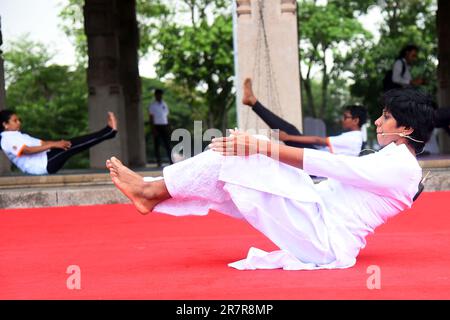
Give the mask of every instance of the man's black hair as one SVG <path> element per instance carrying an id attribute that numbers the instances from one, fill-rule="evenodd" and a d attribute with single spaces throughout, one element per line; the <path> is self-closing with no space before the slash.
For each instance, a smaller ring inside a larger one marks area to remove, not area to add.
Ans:
<path id="1" fill-rule="evenodd" d="M 358 118 L 359 120 L 358 126 L 361 128 L 366 122 L 367 120 L 367 111 L 365 107 L 360 105 L 348 105 L 344 107 L 344 111 L 349 111 L 353 119 L 354 118 Z"/>
<path id="2" fill-rule="evenodd" d="M 398 58 L 401 59 L 401 58 L 405 58 L 407 52 L 414 51 L 419 51 L 419 47 L 417 45 L 411 44 L 407 44 L 409 45 L 404 46 L 399 53 L 399 54 Z"/>
<path id="3" fill-rule="evenodd" d="M 4 131 L 4 128 L 3 123 L 9 121 L 12 115 L 16 114 L 14 111 L 5 109 L 0 111 L 0 133 Z M 1 134 L 0 136 L 0 151 L 1 149 Z"/>
<path id="4" fill-rule="evenodd" d="M 15 112 L 11 110 L 5 109 L 0 111 L 0 132 L 3 132 L 4 130 L 3 122 L 4 123 L 9 121 L 12 115 L 16 114 Z"/>
<path id="5" fill-rule="evenodd" d="M 430 139 L 435 123 L 434 118 L 435 120 L 434 112 L 435 104 L 431 96 L 416 88 L 402 88 L 400 89 L 393 89 L 383 94 L 381 100 L 382 107 L 391 114 L 397 122 L 397 126 L 404 126 L 407 128 L 412 128 L 413 132 L 409 136 L 424 143 L 417 142 L 407 139 L 408 144 L 414 148 L 416 154 L 422 152 L 426 142 Z"/>
<path id="6" fill-rule="evenodd" d="M 159 94 L 160 95 L 164 94 L 164 91 L 161 89 L 155 89 L 154 94 L 155 92 L 155 95 Z"/>

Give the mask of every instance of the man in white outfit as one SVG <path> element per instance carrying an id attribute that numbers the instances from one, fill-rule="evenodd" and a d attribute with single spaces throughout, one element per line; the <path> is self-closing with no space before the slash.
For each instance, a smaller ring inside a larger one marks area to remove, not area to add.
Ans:
<path id="1" fill-rule="evenodd" d="M 153 211 L 178 216 L 190 214 L 205 215 L 212 209 L 237 218 L 244 219 L 278 246 L 280 250 L 269 253 L 251 247 L 247 258 L 229 265 L 238 269 L 261 269 L 280 268 L 292 270 L 327 268 L 346 268 L 354 265 L 359 252 L 365 245 L 365 237 L 389 218 L 410 207 L 421 180 L 422 171 L 415 157 L 430 137 L 433 127 L 433 111 L 429 97 L 412 89 L 394 89 L 383 96 L 383 114 L 375 121 L 378 143 L 385 148 L 376 153 L 359 157 L 333 154 L 312 149 L 297 148 L 258 139 L 245 133 L 234 131 L 227 137 L 213 139 L 209 150 L 187 160 L 165 168 L 161 179 L 148 183 L 140 176 L 124 166 L 114 157 L 107 161 L 112 181 L 133 203 L 142 215 Z M 315 185 L 308 175 L 324 176 L 329 179 Z"/>
<path id="2" fill-rule="evenodd" d="M 412 79 L 411 70 L 411 66 L 417 61 L 419 48 L 415 45 L 411 44 L 402 48 L 399 55 L 395 61 L 391 71 L 387 73 L 383 82 L 383 90 L 386 91 L 396 88 L 402 88 L 414 86 L 418 86 L 424 84 L 424 80 L 420 77 Z"/>
<path id="3" fill-rule="evenodd" d="M 154 147 L 156 159 L 158 167 L 162 167 L 162 162 L 160 154 L 160 147 L 161 141 L 165 149 L 170 163 L 172 164 L 170 140 L 170 132 L 169 123 L 168 119 L 169 109 L 167 105 L 163 99 L 163 90 L 157 88 L 154 93 L 155 97 L 155 101 L 149 105 L 148 111 L 149 113 L 149 120 L 152 134 L 154 138 Z"/>
<path id="4" fill-rule="evenodd" d="M 363 140 L 363 134 L 360 128 L 366 123 L 367 115 L 366 107 L 355 105 L 349 105 L 343 108 L 341 125 L 345 132 L 336 136 L 324 137 L 303 135 L 301 131 L 292 124 L 278 116 L 262 105 L 253 92 L 251 79 L 247 78 L 244 82 L 243 87 L 243 104 L 249 107 L 272 129 L 279 130 L 279 139 L 289 146 L 303 148 L 309 148 L 322 150 L 337 154 L 358 156 L 362 150 Z"/>

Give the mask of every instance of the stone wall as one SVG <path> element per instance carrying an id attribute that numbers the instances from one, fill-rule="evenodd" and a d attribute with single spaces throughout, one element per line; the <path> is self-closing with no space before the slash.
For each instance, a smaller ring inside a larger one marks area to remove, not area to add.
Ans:
<path id="1" fill-rule="evenodd" d="M 267 127 L 248 107 L 241 104 L 242 96 L 242 84 L 245 78 L 250 77 L 253 81 L 253 88 L 258 99 L 267 107 L 279 116 L 289 121 L 301 130 L 302 126 L 302 118 L 300 92 L 298 37 L 296 6 L 296 0 L 276 0 L 270 1 L 248 0 L 236 0 L 235 45 L 237 80 L 236 78 L 238 124 L 240 128 L 247 130 L 267 129 Z"/>

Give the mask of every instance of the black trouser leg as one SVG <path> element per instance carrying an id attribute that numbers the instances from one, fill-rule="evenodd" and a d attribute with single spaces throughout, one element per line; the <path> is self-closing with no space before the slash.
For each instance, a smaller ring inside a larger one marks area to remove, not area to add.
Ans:
<path id="1" fill-rule="evenodd" d="M 156 132 L 153 138 L 154 144 L 154 149 L 156 160 L 158 166 L 161 166 L 160 148 L 160 138 L 161 140 L 160 134 L 158 130 L 155 125 L 155 130 Z"/>
<path id="2" fill-rule="evenodd" d="M 105 128 L 101 130 L 87 135 L 74 138 L 70 139 L 71 146 L 68 150 L 58 149 L 51 149 L 47 154 L 48 161 L 47 166 L 47 170 L 49 174 L 55 173 L 60 170 L 69 158 L 98 144 L 108 139 L 111 139 L 115 137 L 118 132 L 107 125 Z"/>
<path id="3" fill-rule="evenodd" d="M 295 126 L 281 118 L 276 115 L 272 112 L 266 108 L 258 101 L 252 106 L 252 110 L 272 129 L 278 129 L 283 131 L 291 135 L 296 135 L 301 136 L 302 134 Z M 284 143 L 289 146 L 301 148 L 315 148 L 313 145 L 309 144 L 302 143 L 290 141 L 285 141 Z"/>
<path id="4" fill-rule="evenodd" d="M 155 127 L 156 135 L 154 139 L 155 149 L 155 155 L 157 160 L 158 166 L 161 166 L 160 147 L 161 141 L 165 149 L 170 163 L 172 164 L 173 162 L 171 156 L 171 148 L 170 137 L 169 126 L 167 125 L 155 125 Z"/>
<path id="5" fill-rule="evenodd" d="M 171 156 L 171 137 L 169 127 L 168 125 L 163 127 L 161 131 L 162 131 L 162 139 L 170 164 L 174 164 L 173 163 Z"/>

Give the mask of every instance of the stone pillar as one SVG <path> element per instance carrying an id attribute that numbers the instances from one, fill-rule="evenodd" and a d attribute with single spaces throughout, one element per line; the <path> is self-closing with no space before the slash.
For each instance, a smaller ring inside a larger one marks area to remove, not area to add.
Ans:
<path id="1" fill-rule="evenodd" d="M 3 42 L 2 40 L 1 23 L 1 17 L 0 20 L 0 110 L 6 109 L 6 94 L 5 90 L 4 67 L 4 61 L 3 59 L 1 47 Z M 7 173 L 11 171 L 11 164 L 9 160 L 6 156 L 1 150 L 0 153 L 0 174 L 2 174 Z"/>
<path id="2" fill-rule="evenodd" d="M 135 1 L 105 0 L 86 0 L 84 8 L 85 32 L 87 36 L 89 61 L 88 70 L 88 76 L 89 96 L 88 100 L 89 112 L 89 127 L 91 131 L 101 129 L 105 124 L 107 111 L 115 112 L 118 118 L 119 126 L 119 133 L 115 139 L 106 141 L 90 149 L 90 162 L 92 168 L 104 168 L 106 159 L 114 155 L 130 166 L 145 166 L 145 142 L 140 104 L 140 81 L 137 69 L 137 24 L 135 16 Z M 124 40 L 127 36 L 133 39 L 128 41 Z M 120 18 L 123 14 L 126 18 Z M 125 34 L 131 30 L 131 34 Z M 131 14 L 134 18 L 130 19 Z"/>
<path id="3" fill-rule="evenodd" d="M 295 125 L 298 129 L 302 130 L 302 118 L 300 90 L 297 13 L 296 0 L 236 0 L 235 38 L 236 69 L 237 109 L 239 129 L 254 130 L 267 129 L 266 125 L 247 107 L 242 105 L 242 82 L 247 77 L 251 77 L 253 81 L 253 88 L 259 100 L 274 113 Z"/>
<path id="4" fill-rule="evenodd" d="M 139 32 L 136 17 L 135 1 L 122 1 L 117 1 L 119 16 L 119 31 L 120 79 L 122 84 L 126 109 L 125 118 L 127 129 L 127 142 L 129 163 L 133 166 L 144 166 L 146 162 L 144 122 L 141 105 L 141 84 L 138 65 Z"/>
<path id="5" fill-rule="evenodd" d="M 437 21 L 438 47 L 438 59 L 439 63 L 438 68 L 438 103 L 440 107 L 450 107 L 450 41 L 449 43 L 450 35 L 450 2 L 445 0 L 438 0 Z M 447 133 L 442 130 L 439 137 L 440 151 L 447 154 L 450 153 L 450 138 Z"/>

